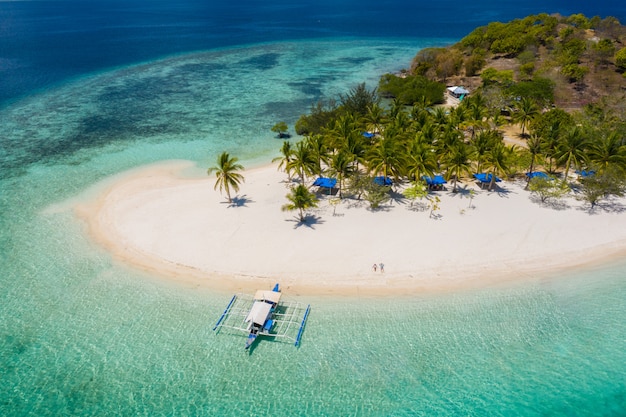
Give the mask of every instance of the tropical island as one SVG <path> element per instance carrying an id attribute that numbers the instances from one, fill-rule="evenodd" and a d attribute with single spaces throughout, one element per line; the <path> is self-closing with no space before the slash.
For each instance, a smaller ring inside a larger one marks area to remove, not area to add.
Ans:
<path id="1" fill-rule="evenodd" d="M 109 248 L 119 260 L 190 283 L 221 288 L 255 288 L 277 280 L 299 292 L 367 294 L 385 292 L 397 294 L 537 279 L 552 271 L 603 261 L 626 252 L 626 113 L 623 108 L 626 80 L 626 32 L 616 19 L 537 15 L 506 23 L 494 23 L 478 28 L 452 47 L 420 50 L 406 72 L 384 75 L 375 91 L 361 84 L 333 100 L 316 103 L 294 126 L 301 140 L 285 140 L 272 165 L 244 171 L 237 158 L 224 152 L 210 171 L 215 180 L 182 178 L 177 174 L 191 163 L 171 162 L 133 171 L 106 188 L 97 200 L 77 207 L 97 241 Z M 285 124 L 278 122 L 272 130 L 288 138 Z M 227 200 L 210 188 L 224 190 Z"/>

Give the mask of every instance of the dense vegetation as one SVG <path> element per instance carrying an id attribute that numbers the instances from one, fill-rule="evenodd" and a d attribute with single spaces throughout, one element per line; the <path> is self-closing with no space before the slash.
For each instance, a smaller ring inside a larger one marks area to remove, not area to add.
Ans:
<path id="1" fill-rule="evenodd" d="M 339 197 L 368 198 L 373 208 L 389 197 L 389 187 L 373 182 L 375 176 L 390 177 L 396 182 L 412 182 L 409 194 L 420 194 L 421 177 L 443 174 L 454 192 L 459 188 L 458 181 L 480 171 L 502 177 L 524 176 L 526 172 L 544 170 L 561 182 L 537 181 L 531 189 L 543 196 L 559 196 L 574 187 L 593 206 L 602 198 L 612 194 L 622 195 L 626 177 L 626 117 L 622 90 L 626 60 L 623 44 L 626 31 L 615 18 L 587 18 L 581 15 L 566 17 L 539 15 L 507 23 L 493 23 L 475 30 L 453 47 L 422 50 L 417 54 L 408 73 L 382 76 L 378 90 L 368 91 L 363 83 L 335 102 L 318 103 L 296 123 L 296 131 L 305 137 L 295 145 L 285 141 L 281 151 L 281 168 L 304 184 L 313 177 L 324 175 L 338 178 Z M 455 106 L 433 106 L 443 101 L 446 80 L 461 77 L 473 76 L 478 83 L 470 95 Z M 607 74 L 607 70 L 618 78 L 605 76 L 610 96 L 595 99 L 591 94 L 587 102 L 575 108 L 564 109 L 555 104 L 566 102 L 571 104 L 580 91 L 589 91 L 599 74 Z M 504 142 L 503 125 L 515 125 L 519 130 L 517 146 Z M 596 174 L 575 184 L 570 182 L 572 171 L 591 170 Z M 506 69 L 492 65 L 499 60 L 517 63 Z M 379 93 L 394 100 L 387 105 L 382 105 Z"/>
<path id="2" fill-rule="evenodd" d="M 419 51 L 413 60 L 409 73 L 412 76 L 424 76 L 430 80 L 449 84 L 464 85 L 472 90 L 485 89 L 509 106 L 516 97 L 528 95 L 527 88 L 543 101 L 542 105 L 555 104 L 560 107 L 577 108 L 606 96 L 624 95 L 626 88 L 626 28 L 614 17 L 602 18 L 598 17 L 588 18 L 580 14 L 564 17 L 557 15 L 539 14 L 505 23 L 495 22 L 477 28 L 456 44 L 447 48 L 429 48 Z"/>

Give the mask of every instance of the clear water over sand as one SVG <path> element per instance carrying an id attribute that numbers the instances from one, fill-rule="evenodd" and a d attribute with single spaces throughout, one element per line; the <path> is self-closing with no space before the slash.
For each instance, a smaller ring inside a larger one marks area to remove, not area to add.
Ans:
<path id="1" fill-rule="evenodd" d="M 300 347 L 262 340 L 250 355 L 243 350 L 244 338 L 210 331 L 232 294 L 178 286 L 113 263 L 108 254 L 88 240 L 84 226 L 72 213 L 69 202 L 92 184 L 124 170 L 163 159 L 190 159 L 199 165 L 188 175 L 200 175 L 222 149 L 240 156 L 246 164 L 266 163 L 281 145 L 269 129 L 276 120 L 292 122 L 318 97 L 332 97 L 365 79 L 373 86 L 381 72 L 403 68 L 417 49 L 438 41 L 330 41 L 281 43 L 181 56 L 90 76 L 13 104 L 0 112 L 2 144 L 0 191 L 0 288 L 0 410 L 3 415 L 375 415 L 525 415 L 623 415 L 626 405 L 626 265 L 620 264 L 532 281 L 523 285 L 393 299 L 285 296 L 314 306 Z"/>

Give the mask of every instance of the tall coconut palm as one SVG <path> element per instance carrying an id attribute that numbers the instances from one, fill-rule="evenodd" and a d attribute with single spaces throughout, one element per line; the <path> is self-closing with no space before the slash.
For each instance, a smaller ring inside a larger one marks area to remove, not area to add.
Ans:
<path id="1" fill-rule="evenodd" d="M 587 157 L 586 153 L 586 149 L 589 144 L 588 140 L 579 127 L 575 127 L 566 131 L 559 142 L 555 156 L 559 164 L 563 164 L 565 166 L 564 179 L 567 180 L 569 170 L 572 164 L 580 170 L 582 162 L 586 161 Z"/>
<path id="2" fill-rule="evenodd" d="M 508 175 L 510 167 L 511 156 L 514 151 L 514 144 L 510 147 L 505 146 L 503 143 L 498 143 L 492 147 L 486 155 L 486 159 L 485 164 L 488 171 L 491 175 L 491 180 L 487 189 L 492 190 L 495 186 L 497 176 L 503 176 Z"/>
<path id="3" fill-rule="evenodd" d="M 291 180 L 291 170 L 287 169 L 293 156 L 293 147 L 289 141 L 284 141 L 280 151 L 281 156 L 277 157 L 272 160 L 272 163 L 276 162 L 280 162 L 278 166 L 278 170 L 284 169 L 288 176 L 289 180 Z"/>
<path id="4" fill-rule="evenodd" d="M 317 134 L 305 138 L 306 146 L 311 150 L 312 157 L 315 162 L 314 174 L 321 175 L 323 169 L 323 165 L 327 165 L 329 157 L 328 153 L 328 149 L 323 135 Z"/>
<path id="5" fill-rule="evenodd" d="M 514 121 L 520 125 L 521 130 L 521 135 L 524 136 L 525 134 L 525 129 L 530 122 L 541 113 L 538 105 L 530 98 L 526 97 L 522 97 L 521 99 L 515 107 L 516 111 L 513 116 Z"/>
<path id="6" fill-rule="evenodd" d="M 348 141 L 349 141 L 355 136 L 360 135 L 355 118 L 352 114 L 344 114 L 335 119 L 331 127 L 325 130 L 325 134 L 329 139 L 329 143 L 332 148 L 337 149 L 344 147 Z"/>
<path id="7" fill-rule="evenodd" d="M 296 172 L 301 182 L 304 183 L 307 175 L 312 175 L 316 170 L 317 163 L 312 151 L 305 141 L 296 142 L 296 145 L 292 155 L 293 157 L 286 166 L 288 170 L 292 170 Z"/>
<path id="8" fill-rule="evenodd" d="M 433 120 L 434 124 L 440 127 L 447 125 L 449 122 L 448 111 L 443 107 L 435 107 L 432 111 Z"/>
<path id="9" fill-rule="evenodd" d="M 482 131 L 472 139 L 471 138 L 470 143 L 471 149 L 473 153 L 473 157 L 476 161 L 476 172 L 482 172 L 482 165 L 486 158 L 487 153 L 498 143 L 502 141 L 497 131 L 490 130 L 488 131 Z"/>
<path id="10" fill-rule="evenodd" d="M 305 222 L 304 212 L 310 208 L 317 207 L 317 200 L 314 194 L 309 191 L 303 184 L 298 184 L 296 187 L 292 188 L 291 192 L 285 196 L 290 202 L 282 206 L 282 211 L 291 211 L 298 210 L 299 214 L 299 222 Z"/>
<path id="11" fill-rule="evenodd" d="M 476 131 L 480 131 L 488 126 L 488 111 L 481 94 L 471 98 L 467 102 L 467 118 L 461 125 L 464 129 L 468 129 L 471 134 L 470 139 L 475 138 Z"/>
<path id="12" fill-rule="evenodd" d="M 422 175 L 432 176 L 437 169 L 437 162 L 436 155 L 432 146 L 427 141 L 423 139 L 420 133 L 418 133 L 411 143 L 408 151 L 406 165 L 408 177 L 413 180 L 419 180 Z"/>
<path id="13" fill-rule="evenodd" d="M 228 203 L 232 202 L 231 193 L 231 187 L 233 191 L 238 192 L 240 183 L 245 181 L 243 175 L 237 172 L 242 170 L 245 168 L 240 164 L 238 164 L 238 158 L 234 157 L 231 158 L 227 152 L 223 152 L 217 159 L 217 166 L 208 169 L 207 174 L 212 175 L 214 171 L 216 174 L 216 182 L 214 188 L 216 190 L 219 186 L 220 192 L 225 191 L 227 195 Z"/>
<path id="14" fill-rule="evenodd" d="M 555 161 L 558 147 L 560 142 L 560 138 L 564 129 L 561 121 L 556 120 L 552 122 L 544 129 L 542 129 L 542 133 L 540 134 L 542 145 L 543 153 L 549 161 L 548 171 L 553 173 L 553 162 Z"/>
<path id="15" fill-rule="evenodd" d="M 528 173 L 533 172 L 537 159 L 543 154 L 543 145 L 541 137 L 534 133 L 529 137 L 526 143 L 527 144 L 528 152 L 530 155 L 530 164 L 528 169 Z M 529 183 L 530 175 L 527 179 L 527 183 Z"/>
<path id="16" fill-rule="evenodd" d="M 375 103 L 369 107 L 368 105 L 367 113 L 364 118 L 366 127 L 370 132 L 375 133 L 380 133 L 382 130 L 382 126 L 386 119 L 386 114 L 384 110 L 379 104 Z"/>
<path id="17" fill-rule="evenodd" d="M 381 140 L 374 146 L 370 150 L 367 156 L 367 162 L 370 172 L 386 177 L 391 175 L 396 178 L 400 177 L 404 164 L 404 156 L 398 138 L 392 134 L 390 130 L 386 130 Z"/>
<path id="18" fill-rule="evenodd" d="M 470 174 L 471 172 L 470 153 L 469 146 L 462 142 L 459 142 L 450 148 L 449 152 L 443 157 L 443 164 L 446 170 L 446 179 L 448 180 L 453 179 L 453 192 L 457 192 L 457 180 L 464 174 Z"/>
<path id="19" fill-rule="evenodd" d="M 438 133 L 436 143 L 436 148 L 437 154 L 440 159 L 445 159 L 446 155 L 450 153 L 452 148 L 462 143 L 463 143 L 463 134 L 451 124 L 447 124 L 442 126 L 442 130 Z"/>
<path id="20" fill-rule="evenodd" d="M 355 168 L 353 162 L 353 157 L 345 150 L 341 150 L 334 155 L 333 155 L 330 161 L 330 168 L 332 173 L 337 176 L 337 178 L 339 185 L 339 198 L 342 198 L 342 192 L 345 178 L 349 177 L 353 173 L 355 172 Z"/>
<path id="21" fill-rule="evenodd" d="M 626 143 L 617 131 L 613 131 L 606 135 L 604 135 L 598 140 L 592 143 L 587 153 L 590 161 L 597 170 L 601 173 L 613 166 L 618 170 L 626 171 Z"/>

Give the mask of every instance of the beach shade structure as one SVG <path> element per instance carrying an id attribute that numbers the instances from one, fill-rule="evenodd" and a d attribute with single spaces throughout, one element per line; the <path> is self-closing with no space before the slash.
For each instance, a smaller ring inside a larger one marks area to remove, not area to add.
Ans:
<path id="1" fill-rule="evenodd" d="M 336 184 L 338 179 L 332 178 L 319 177 L 314 181 L 313 185 L 325 188 L 333 188 Z"/>
<path id="2" fill-rule="evenodd" d="M 591 176 L 595 175 L 595 171 L 593 170 L 583 170 L 581 171 L 577 170 L 576 173 L 582 178 L 590 177 Z"/>
<path id="3" fill-rule="evenodd" d="M 492 174 L 482 173 L 478 173 L 473 175 L 473 177 L 482 183 L 490 183 L 492 179 Z M 501 178 L 496 177 L 495 181 L 497 182 L 501 182 Z"/>
<path id="4" fill-rule="evenodd" d="M 368 132 L 363 132 L 362 135 L 363 136 L 367 138 L 372 138 L 376 135 L 374 133 Z"/>
<path id="5" fill-rule="evenodd" d="M 334 188 L 338 180 L 334 178 L 330 178 L 320 177 L 314 181 L 313 186 L 317 186 L 321 188 L 325 188 L 328 189 L 328 194 L 332 194 Z"/>
<path id="6" fill-rule="evenodd" d="M 549 180 L 553 180 L 554 179 L 544 172 L 529 172 L 525 174 L 527 176 L 529 180 L 535 178 L 537 178 Z"/>
<path id="7" fill-rule="evenodd" d="M 480 183 L 481 188 L 482 188 L 486 185 L 490 184 L 492 180 L 492 174 L 482 173 L 478 173 L 473 175 L 475 179 L 477 179 Z M 495 182 L 501 182 L 501 179 L 496 176 L 495 178 Z"/>
<path id="8" fill-rule="evenodd" d="M 420 178 L 427 183 L 427 185 L 430 190 L 440 190 L 444 187 L 442 186 L 448 182 L 442 177 L 444 176 L 441 175 L 437 175 L 430 177 L 432 176 L 430 176 L 425 175 Z"/>
<path id="9" fill-rule="evenodd" d="M 385 186 L 389 186 L 393 185 L 393 182 L 391 178 L 382 176 L 378 176 L 374 178 L 374 183 L 378 185 Z"/>

